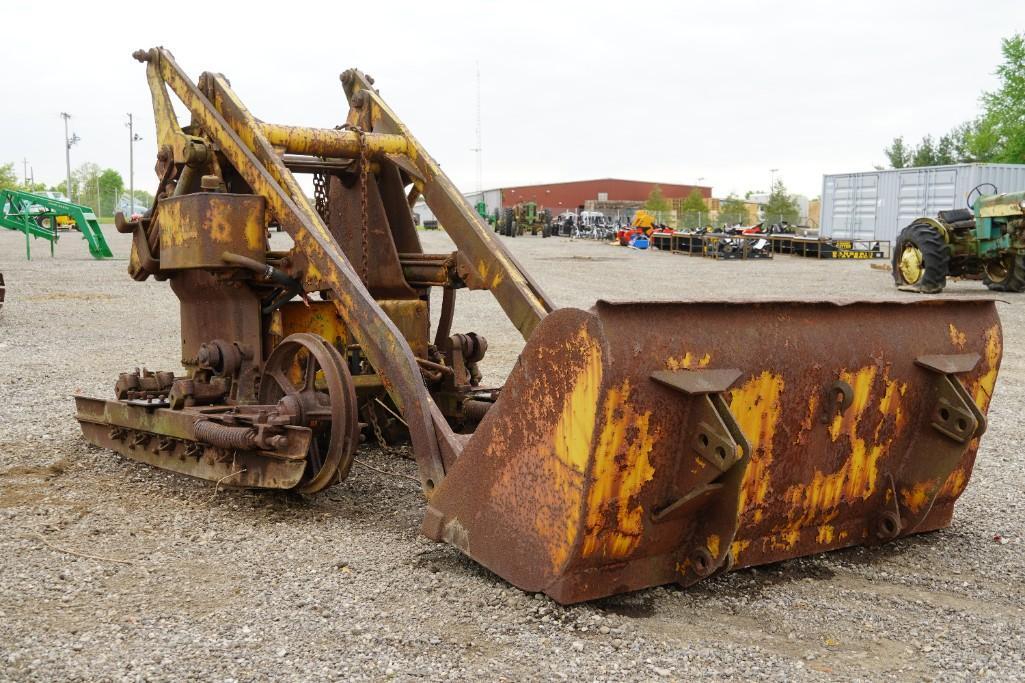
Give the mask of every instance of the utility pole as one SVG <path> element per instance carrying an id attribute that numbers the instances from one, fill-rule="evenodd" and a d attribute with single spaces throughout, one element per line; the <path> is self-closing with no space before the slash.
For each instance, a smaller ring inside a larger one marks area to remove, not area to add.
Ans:
<path id="1" fill-rule="evenodd" d="M 770 181 L 769 194 L 771 195 L 774 189 L 775 179 L 775 174 L 779 172 L 779 168 L 770 169 Z"/>
<path id="2" fill-rule="evenodd" d="M 23 172 L 24 184 L 28 190 L 28 163 L 27 158 L 23 158 Z"/>
<path id="3" fill-rule="evenodd" d="M 79 135 L 73 134 L 69 138 L 69 126 L 68 122 L 72 116 L 68 113 L 62 112 L 60 115 L 64 121 L 65 135 L 66 161 L 66 187 L 67 197 L 69 201 L 73 201 L 71 179 L 70 150 L 73 145 L 80 141 Z"/>
<path id="4" fill-rule="evenodd" d="M 476 172 L 477 190 L 481 195 L 481 201 L 483 201 L 482 159 L 481 104 L 481 85 L 479 61 L 476 64 L 476 147 L 472 150 L 476 152 Z"/>
<path id="5" fill-rule="evenodd" d="M 127 113 L 128 121 L 126 125 L 129 129 L 130 147 L 130 164 L 129 183 L 130 187 L 129 196 L 130 199 L 129 220 L 135 212 L 134 177 L 134 142 L 141 140 L 142 137 L 134 133 L 133 120 L 133 113 Z"/>

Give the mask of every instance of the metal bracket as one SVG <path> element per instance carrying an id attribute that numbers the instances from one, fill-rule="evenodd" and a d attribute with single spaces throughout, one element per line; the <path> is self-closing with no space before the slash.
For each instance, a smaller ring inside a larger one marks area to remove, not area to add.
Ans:
<path id="1" fill-rule="evenodd" d="M 987 423 L 986 418 L 962 384 L 954 375 L 971 371 L 975 368 L 981 358 L 976 352 L 966 354 L 926 355 L 915 358 L 916 365 L 942 376 L 937 386 L 937 404 L 932 413 L 932 426 L 942 434 L 959 443 L 966 444 L 972 439 L 980 436 L 986 431 Z"/>
<path id="2" fill-rule="evenodd" d="M 939 492 L 950 475 L 962 460 L 972 441 L 986 430 L 987 420 L 956 375 L 973 370 L 981 358 L 977 353 L 964 354 L 926 355 L 915 358 L 916 365 L 932 374 L 933 380 L 928 395 L 933 403 L 925 423 L 932 429 L 921 431 L 914 440 L 900 470 L 887 474 L 890 479 L 890 487 L 886 491 L 893 500 L 886 503 L 887 512 L 876 522 L 883 525 L 872 530 L 876 538 L 883 541 L 914 531 L 930 513 Z M 916 488 L 921 499 L 915 504 L 902 496 Z"/>
<path id="3" fill-rule="evenodd" d="M 703 468 L 696 485 L 692 478 L 689 489 L 667 504 L 655 510 L 651 518 L 654 523 L 669 523 L 692 519 L 692 529 L 684 546 L 680 550 L 680 583 L 686 587 L 706 577 L 724 565 L 730 557 L 729 550 L 739 524 L 738 502 L 740 489 L 752 449 L 723 395 L 743 373 L 736 369 L 700 369 L 675 371 L 656 371 L 650 378 L 695 400 L 687 418 L 694 435 L 686 444 L 709 465 Z M 718 539 L 717 544 L 708 543 L 713 536 Z"/>

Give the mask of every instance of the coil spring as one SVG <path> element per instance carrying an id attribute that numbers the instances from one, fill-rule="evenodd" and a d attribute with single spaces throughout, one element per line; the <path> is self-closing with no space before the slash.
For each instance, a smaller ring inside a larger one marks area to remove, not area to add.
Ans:
<path id="1" fill-rule="evenodd" d="M 256 430 L 248 427 L 231 427 L 208 420 L 204 420 L 195 424 L 195 435 L 197 440 L 205 442 L 216 447 L 232 449 L 252 449 L 256 444 Z"/>
<path id="2" fill-rule="evenodd" d="M 472 421 L 478 422 L 482 420 L 487 412 L 492 407 L 493 403 L 471 399 L 464 402 L 462 408 L 464 417 Z"/>

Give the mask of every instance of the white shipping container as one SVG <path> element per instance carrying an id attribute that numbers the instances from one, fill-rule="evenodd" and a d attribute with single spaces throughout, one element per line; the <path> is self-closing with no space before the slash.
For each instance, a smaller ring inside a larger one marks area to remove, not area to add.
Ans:
<path id="1" fill-rule="evenodd" d="M 981 183 L 993 183 L 1000 193 L 1025 191 L 1025 164 L 959 164 L 955 165 L 828 175 L 823 176 L 821 215 L 821 235 L 835 239 L 876 240 L 895 241 L 900 231 L 918 217 L 935 215 L 938 211 L 966 207 L 967 194 Z"/>

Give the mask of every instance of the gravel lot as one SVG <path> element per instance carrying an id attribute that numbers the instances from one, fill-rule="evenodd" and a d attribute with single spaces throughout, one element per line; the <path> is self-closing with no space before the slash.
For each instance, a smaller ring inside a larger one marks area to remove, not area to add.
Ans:
<path id="1" fill-rule="evenodd" d="M 177 369 L 177 302 L 166 283 L 133 283 L 125 272 L 128 240 L 108 229 L 117 261 L 94 262 L 75 235 L 64 236 L 52 261 L 41 242 L 35 242 L 36 260 L 26 262 L 20 234 L 0 233 L 0 269 L 8 282 L 0 324 L 0 680 L 32 680 L 475 679 L 479 680 L 578 679 L 948 680 L 1025 677 L 1025 558 L 1020 540 L 1025 523 L 1021 417 L 1025 406 L 1025 316 L 1021 296 L 1005 295 L 1014 305 L 1001 305 L 1007 351 L 974 476 L 959 504 L 952 528 L 873 549 L 855 549 L 729 574 L 688 589 L 660 588 L 568 608 L 513 588 L 449 548 L 419 536 L 423 502 L 416 483 L 356 466 L 347 482 L 317 497 L 231 491 L 136 464 L 84 443 L 72 416 L 74 392 L 110 397 L 117 372 L 134 367 Z M 752 295 L 895 297 L 890 276 L 862 262 L 819 262 L 782 257 L 772 262 L 718 262 L 567 240 L 524 237 L 506 241 L 560 305 L 588 306 L 598 297 L 649 299 Z M 523 344 L 486 292 L 462 296 L 454 330 L 483 332 L 490 342 L 484 380 L 499 383 Z M 375 452 L 360 456 L 380 468 L 411 475 L 414 463 Z M 954 297 L 985 293 L 980 283 L 957 282 L 948 291 Z M 444 233 L 423 233 L 427 250 L 451 249 Z"/>

